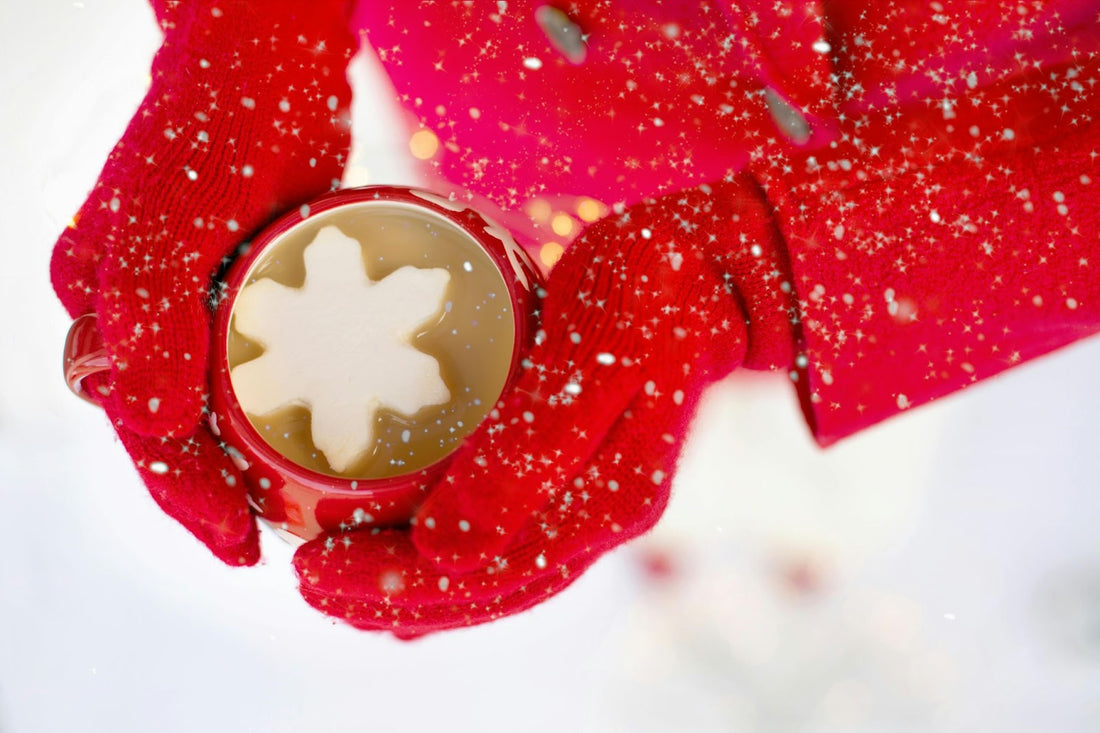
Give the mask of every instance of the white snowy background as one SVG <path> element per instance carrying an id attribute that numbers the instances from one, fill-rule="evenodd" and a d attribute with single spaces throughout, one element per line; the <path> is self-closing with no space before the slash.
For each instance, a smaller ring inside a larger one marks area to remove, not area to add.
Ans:
<path id="1" fill-rule="evenodd" d="M 668 514 L 652 536 L 606 558 L 565 593 L 531 612 L 488 626 L 404 643 L 343 628 L 309 609 L 296 595 L 288 546 L 265 534 L 265 564 L 245 570 L 224 568 L 149 500 L 101 413 L 69 394 L 61 379 L 61 347 L 69 321 L 49 288 L 48 262 L 53 241 L 75 211 L 145 90 L 148 65 L 160 37 L 142 0 L 0 0 L 0 560 L 0 732 L 367 731 L 886 731 L 1100 731 L 1100 340 L 1089 341 L 822 452 L 813 447 L 784 378 L 742 375 L 714 388 L 701 411 Z M 366 53 L 356 60 L 357 182 L 414 182 L 404 132 L 373 102 L 386 88 Z M 665 557 L 674 572 L 660 577 L 644 568 Z"/>

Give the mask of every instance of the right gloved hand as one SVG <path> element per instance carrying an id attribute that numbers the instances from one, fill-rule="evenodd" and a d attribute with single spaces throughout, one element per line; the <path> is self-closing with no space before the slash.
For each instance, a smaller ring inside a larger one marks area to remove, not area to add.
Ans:
<path id="1" fill-rule="evenodd" d="M 317 538 L 298 549 L 295 559 L 303 596 L 313 607 L 362 629 L 387 630 L 403 638 L 482 623 L 525 610 L 561 592 L 601 556 L 651 528 L 665 508 L 690 419 L 705 387 L 737 368 L 787 368 L 794 357 L 793 305 L 782 244 L 758 185 L 742 177 L 644 202 L 593 225 L 564 255 L 551 274 L 541 306 L 541 328 L 516 380 L 481 426 L 460 447 L 448 469 L 421 507 L 411 530 L 361 527 Z"/>
<path id="2" fill-rule="evenodd" d="M 346 27 L 346 0 L 301 3 L 292 1 L 200 0 L 188 3 L 154 0 L 154 10 L 166 38 L 153 63 L 151 88 L 105 166 L 91 194 L 55 246 L 51 266 L 51 283 L 72 317 L 94 312 L 110 361 L 110 371 L 87 379 L 84 388 L 103 406 L 156 502 L 228 564 L 253 564 L 259 557 L 258 537 L 240 474 L 200 420 L 206 403 L 211 281 L 239 244 L 275 216 L 338 186 L 350 141 L 348 111 L 350 91 L 343 73 L 357 43 Z"/>

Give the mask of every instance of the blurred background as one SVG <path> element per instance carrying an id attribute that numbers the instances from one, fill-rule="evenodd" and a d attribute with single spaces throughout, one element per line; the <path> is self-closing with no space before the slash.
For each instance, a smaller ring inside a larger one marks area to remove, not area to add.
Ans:
<path id="1" fill-rule="evenodd" d="M 3 234 L 0 304 L 0 732 L 139 731 L 656 731 L 832 732 L 849 731 L 1097 731 L 1100 723 L 1100 339 L 1086 342 L 822 451 L 813 446 L 785 377 L 740 374 L 711 390 L 697 419 L 668 513 L 654 533 L 601 561 L 567 592 L 530 612 L 490 625 L 406 643 L 345 628 L 310 610 L 296 593 L 288 546 L 265 532 L 263 565 L 246 570 L 225 568 L 152 504 L 101 412 L 72 397 L 61 381 L 61 348 L 69 321 L 48 286 L 51 244 L 78 207 L 144 92 L 159 33 L 143 0 L 0 1 L 0 223 Z M 381 102 L 389 92 L 368 51 L 354 61 L 356 148 L 348 178 L 355 183 L 417 183 L 408 134 Z"/>

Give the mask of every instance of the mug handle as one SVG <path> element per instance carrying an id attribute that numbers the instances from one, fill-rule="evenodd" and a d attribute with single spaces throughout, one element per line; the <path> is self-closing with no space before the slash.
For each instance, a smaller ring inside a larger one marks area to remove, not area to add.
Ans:
<path id="1" fill-rule="evenodd" d="M 97 327 L 97 317 L 95 313 L 88 313 L 77 318 L 72 324 L 68 332 L 64 348 L 63 365 L 65 381 L 72 393 L 97 406 L 101 404 L 85 390 L 83 383 L 86 378 L 92 375 L 109 369 L 110 363 L 106 348 Z"/>

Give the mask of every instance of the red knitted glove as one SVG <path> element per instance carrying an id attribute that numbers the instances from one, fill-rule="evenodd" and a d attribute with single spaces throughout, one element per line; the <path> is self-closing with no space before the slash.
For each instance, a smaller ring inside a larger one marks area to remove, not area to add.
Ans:
<path id="1" fill-rule="evenodd" d="M 106 164 L 93 191 L 55 247 L 51 270 L 55 290 L 72 317 L 94 312 L 111 360 L 110 377 L 87 384 L 91 395 L 101 401 L 155 500 L 228 564 L 251 564 L 258 559 L 257 535 L 237 471 L 206 429 L 198 427 L 205 400 L 210 311 L 208 301 L 212 277 L 242 240 L 276 214 L 307 201 L 338 184 L 349 140 L 346 110 L 351 96 L 343 74 L 355 44 L 344 22 L 344 0 L 305 4 L 290 0 L 254 3 L 243 0 L 203 0 L 187 3 L 162 0 L 153 4 L 166 38 L 152 68 L 152 87 Z"/>
<path id="2" fill-rule="evenodd" d="M 791 306 L 780 274 L 787 271 L 756 184 L 740 179 L 733 183 L 691 191 L 632 208 L 624 215 L 597 223 L 567 252 L 552 274 L 542 309 L 542 327 L 519 380 L 475 435 L 462 446 L 452 466 L 418 514 L 412 532 L 359 530 L 315 540 L 300 548 L 295 559 L 305 600 L 323 611 L 364 629 L 389 629 L 402 638 L 487 621 L 526 609 L 566 587 L 603 553 L 652 527 L 666 506 L 672 474 L 696 403 L 704 387 L 743 363 L 757 368 L 791 363 Z"/>

